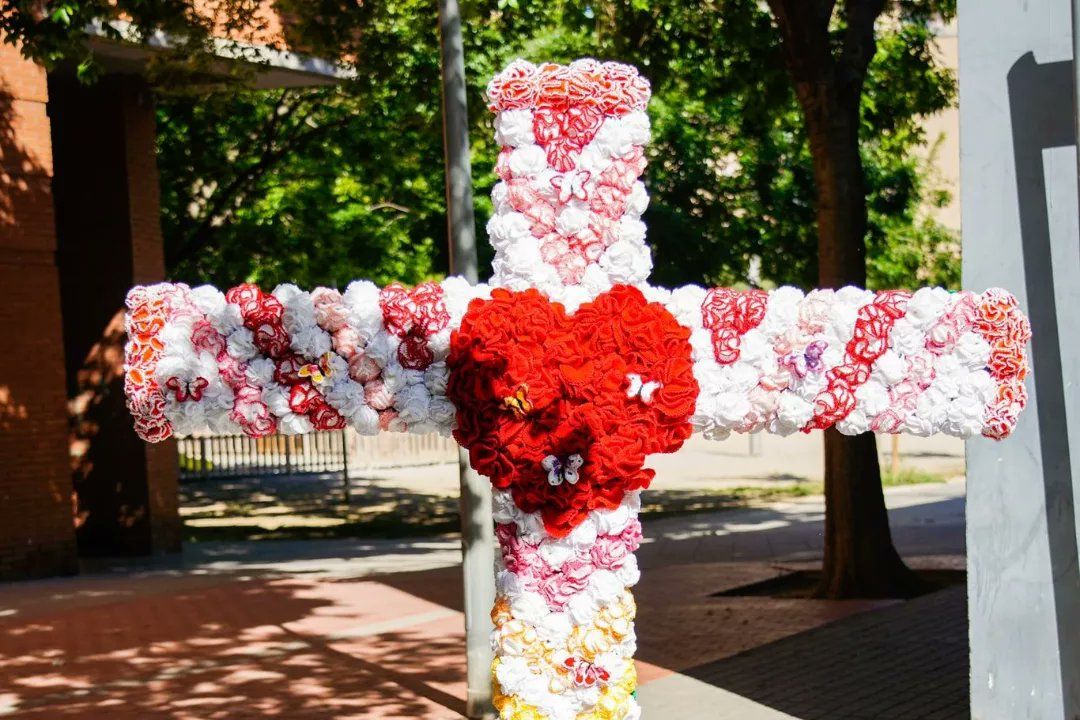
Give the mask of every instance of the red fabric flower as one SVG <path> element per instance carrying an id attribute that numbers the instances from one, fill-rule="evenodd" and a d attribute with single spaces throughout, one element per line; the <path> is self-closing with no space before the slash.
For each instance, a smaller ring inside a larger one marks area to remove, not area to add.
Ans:
<path id="1" fill-rule="evenodd" d="M 260 351 L 272 358 L 278 358 L 290 353 L 290 338 L 282 323 L 285 309 L 278 299 L 271 294 L 264 293 L 255 285 L 245 284 L 230 289 L 226 294 L 226 301 L 238 305 L 245 326 L 253 332 L 253 342 Z"/>
<path id="2" fill-rule="evenodd" d="M 380 291 L 380 303 L 386 329 L 403 340 L 398 349 L 398 358 L 404 368 L 417 370 L 426 369 L 434 360 L 434 354 L 428 346 L 429 338 L 447 327 L 450 317 L 444 301 L 442 288 L 437 283 L 425 282 L 410 290 L 399 283 L 393 283 Z"/>
<path id="3" fill-rule="evenodd" d="M 253 342 L 257 348 L 271 358 L 279 358 L 291 353 L 290 338 L 286 330 L 279 324 L 263 324 L 254 328 Z"/>
<path id="4" fill-rule="evenodd" d="M 134 428 L 139 437 L 145 441 L 153 443 L 162 441 L 168 438 L 172 435 L 172 425 L 163 417 L 140 416 L 135 418 Z"/>
<path id="5" fill-rule="evenodd" d="M 472 467 L 489 477 L 497 488 L 510 489 L 518 506 L 527 512 L 540 511 L 549 534 L 564 537 L 594 509 L 618 507 L 626 492 L 647 487 L 654 473 L 642 467 L 648 454 L 675 451 L 691 433 L 689 420 L 699 388 L 693 376 L 689 335 L 661 305 L 649 303 L 635 287 L 618 286 L 582 307 L 571 317 L 536 290 L 517 292 L 496 288 L 490 300 L 474 300 L 452 339 L 448 366 L 451 370 L 447 393 L 458 409 L 455 437 L 469 450 Z M 544 459 L 553 456 L 563 465 L 576 455 L 582 460 L 577 482 L 565 481 L 544 467 Z M 648 398 L 632 393 L 631 374 L 658 385 Z"/>
<path id="6" fill-rule="evenodd" d="M 311 384 L 305 383 L 291 386 L 289 401 L 289 407 L 294 413 L 301 414 L 307 414 L 316 410 L 323 401 L 322 395 Z"/>
<path id="7" fill-rule="evenodd" d="M 292 386 L 304 382 L 304 379 L 299 376 L 299 370 L 306 364 L 306 360 L 301 356 L 294 353 L 291 353 L 276 360 L 275 365 L 275 369 L 273 377 L 274 381 L 282 385 Z"/>
<path id="8" fill-rule="evenodd" d="M 885 291 L 877 294 L 872 302 L 861 307 L 858 311 L 852 338 L 845 347 L 845 362 L 826 372 L 827 386 L 814 399 L 814 415 L 803 428 L 804 433 L 815 429 L 825 429 L 845 419 L 856 407 L 855 391 L 869 380 L 874 362 L 889 349 L 892 328 L 896 321 L 904 316 L 911 294 L 904 291 Z"/>
<path id="9" fill-rule="evenodd" d="M 256 286 L 251 284 L 242 284 L 227 291 L 225 295 L 227 302 L 238 305 L 243 315 L 257 311 L 260 306 L 263 295 L 262 291 Z"/>
<path id="10" fill-rule="evenodd" d="M 709 290 L 702 304 L 702 313 L 703 325 L 711 333 L 715 360 L 723 366 L 736 362 L 740 356 L 741 336 L 758 327 L 764 319 L 767 310 L 768 294 L 760 290 L 738 291 L 725 288 L 715 288 Z"/>
<path id="11" fill-rule="evenodd" d="M 424 370 L 434 362 L 434 352 L 428 347 L 426 339 L 419 337 L 410 336 L 405 338 L 399 346 L 397 353 L 399 361 L 405 369 Z"/>
<path id="12" fill-rule="evenodd" d="M 334 408 L 321 398 L 316 407 L 308 414 L 313 426 L 316 430 L 323 431 L 344 429 L 347 423 L 344 417 Z"/>

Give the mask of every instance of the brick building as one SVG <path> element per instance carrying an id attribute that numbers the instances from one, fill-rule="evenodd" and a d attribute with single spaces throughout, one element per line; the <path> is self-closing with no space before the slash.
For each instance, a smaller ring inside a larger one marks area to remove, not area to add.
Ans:
<path id="1" fill-rule="evenodd" d="M 179 550 L 176 450 L 172 441 L 152 446 L 137 440 L 124 405 L 122 389 L 123 298 L 130 285 L 166 279 L 160 223 L 153 96 L 140 73 L 153 49 L 90 36 L 89 41 L 106 72 L 99 82 L 86 86 L 64 71 L 47 73 L 9 44 L 0 43 L 0 314 L 4 352 L 0 353 L 0 580 L 77 572 L 79 556 L 147 554 Z M 334 83 L 338 72 L 335 65 L 282 50 L 284 42 L 265 43 L 266 37 L 285 38 L 280 25 L 272 14 L 255 36 L 238 39 L 261 51 L 263 61 L 251 78 L 257 88 Z"/>

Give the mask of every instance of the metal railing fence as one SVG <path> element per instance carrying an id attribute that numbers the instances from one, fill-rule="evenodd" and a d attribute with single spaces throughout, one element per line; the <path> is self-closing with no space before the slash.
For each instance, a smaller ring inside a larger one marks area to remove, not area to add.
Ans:
<path id="1" fill-rule="evenodd" d="M 319 473 L 340 473 L 347 478 L 349 474 L 373 470 L 457 462 L 457 447 L 453 440 L 436 435 L 421 435 L 386 433 L 375 436 L 362 436 L 350 429 L 290 436 L 276 435 L 255 439 L 244 435 L 212 435 L 181 438 L 178 442 L 180 476 L 182 480 Z"/>

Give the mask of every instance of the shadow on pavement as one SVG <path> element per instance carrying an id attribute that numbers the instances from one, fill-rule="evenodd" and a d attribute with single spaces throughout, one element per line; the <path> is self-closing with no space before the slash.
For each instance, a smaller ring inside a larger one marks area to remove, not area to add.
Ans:
<path id="1" fill-rule="evenodd" d="M 970 717 L 968 706 L 968 653 L 966 588 L 954 587 L 914 600 L 816 628 L 748 651 L 734 657 L 686 669 L 682 673 L 803 720 L 910 720 L 965 720 Z"/>
<path id="2" fill-rule="evenodd" d="M 137 598 L 0 622 L 0 713 L 22 718 L 172 718 L 178 720 L 269 717 L 310 718 L 460 718 L 463 709 L 463 637 L 457 616 L 432 614 L 429 606 L 372 583 L 319 583 L 279 579 L 224 583 L 180 592 L 149 593 Z M 391 605 L 417 620 L 413 625 L 395 628 L 382 605 Z M 370 600 L 356 603 L 357 593 Z"/>

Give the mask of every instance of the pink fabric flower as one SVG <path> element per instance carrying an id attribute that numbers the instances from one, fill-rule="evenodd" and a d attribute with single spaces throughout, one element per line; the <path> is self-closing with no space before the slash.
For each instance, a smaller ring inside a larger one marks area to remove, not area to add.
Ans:
<path id="1" fill-rule="evenodd" d="M 621 566 L 632 552 L 628 547 L 621 536 L 608 536 L 599 536 L 590 551 L 591 562 L 599 569 L 614 570 Z"/>
<path id="2" fill-rule="evenodd" d="M 381 375 L 381 368 L 375 360 L 361 352 L 349 357 L 349 375 L 354 380 L 361 383 L 370 383 Z"/>
<path id="3" fill-rule="evenodd" d="M 234 409 L 230 412 L 230 419 L 241 426 L 242 430 L 251 437 L 263 437 L 274 433 L 277 428 L 277 422 L 262 399 L 260 388 L 244 384 L 235 389 Z"/>
<path id="4" fill-rule="evenodd" d="M 407 430 L 405 423 L 400 420 L 397 411 L 390 409 L 379 411 L 379 426 L 382 431 L 403 432 Z"/>
<path id="5" fill-rule="evenodd" d="M 504 563 L 508 570 L 522 576 L 533 576 L 546 577 L 552 573 L 540 555 L 537 547 L 528 543 L 517 534 L 516 526 L 512 524 L 501 524 L 496 527 L 496 533 L 500 546 Z"/>
<path id="6" fill-rule="evenodd" d="M 394 400 L 394 395 L 386 389 L 385 384 L 382 380 L 373 380 L 365 385 L 365 400 L 369 406 L 376 410 L 380 411 L 387 410 L 393 406 Z"/>
<path id="7" fill-rule="evenodd" d="M 572 597 L 586 589 L 590 578 L 595 568 L 591 562 L 576 559 L 572 559 L 563 564 L 561 569 L 541 581 L 537 589 L 544 597 L 550 607 L 561 610 L 565 607 Z"/>
<path id="8" fill-rule="evenodd" d="M 211 323 L 205 320 L 202 320 L 195 323 L 192 331 L 191 342 L 197 351 L 207 352 L 211 353 L 215 357 L 225 349 L 225 341 L 221 334 L 215 329 Z"/>
<path id="9" fill-rule="evenodd" d="M 347 325 L 348 319 L 347 311 L 339 291 L 327 288 L 318 288 L 312 292 L 312 299 L 315 310 L 316 321 L 320 327 L 330 333 L 335 333 Z"/>
<path id="10" fill-rule="evenodd" d="M 874 417 L 870 424 L 870 428 L 873 432 L 878 433 L 892 434 L 900 432 L 906 413 L 898 409 L 889 409 Z"/>
<path id="11" fill-rule="evenodd" d="M 220 376 L 227 385 L 235 390 L 246 382 L 246 365 L 227 352 L 222 351 L 217 358 L 218 368 Z"/>
<path id="12" fill-rule="evenodd" d="M 629 553 L 635 553 L 639 548 L 643 539 L 643 531 L 641 523 L 639 519 L 635 517 L 626 527 L 621 534 L 623 542 L 628 548 Z"/>
<path id="13" fill-rule="evenodd" d="M 332 334 L 332 345 L 335 352 L 347 360 L 351 360 L 359 351 L 362 344 L 362 340 L 358 332 L 354 329 L 350 327 L 343 327 Z"/>

